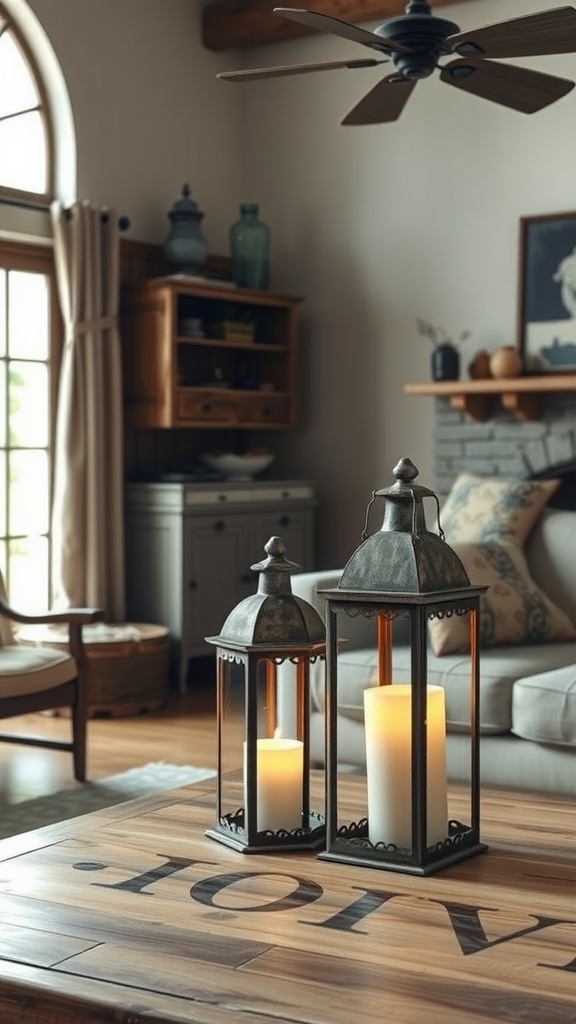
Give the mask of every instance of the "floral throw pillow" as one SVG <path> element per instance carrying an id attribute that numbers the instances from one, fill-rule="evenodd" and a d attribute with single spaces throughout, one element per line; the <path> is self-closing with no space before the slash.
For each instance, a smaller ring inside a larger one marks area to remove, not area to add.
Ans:
<path id="1" fill-rule="evenodd" d="M 490 589 L 480 598 L 480 621 L 479 638 L 481 647 L 510 644 L 532 644 L 556 641 L 568 641 L 576 639 L 576 628 L 565 613 L 552 602 L 537 586 L 531 578 L 525 557 L 517 544 L 506 541 L 491 540 L 481 543 L 455 544 L 451 545 L 463 563 L 472 584 L 487 585 Z M 468 616 L 454 616 L 430 620 L 429 633 L 432 650 L 436 656 L 469 650 L 469 631 Z"/>
<path id="2" fill-rule="evenodd" d="M 535 525 L 544 507 L 561 482 L 557 479 L 537 481 L 493 476 L 482 477 L 469 472 L 462 472 L 456 479 L 442 510 L 440 519 L 447 541 L 451 546 L 456 543 L 471 543 L 497 540 L 516 544 L 521 548 Z"/>

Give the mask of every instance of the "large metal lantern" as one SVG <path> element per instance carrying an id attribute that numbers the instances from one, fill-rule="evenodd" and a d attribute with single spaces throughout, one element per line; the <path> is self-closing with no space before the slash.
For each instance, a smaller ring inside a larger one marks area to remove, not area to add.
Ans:
<path id="1" fill-rule="evenodd" d="M 438 500 L 434 492 L 413 482 L 419 473 L 409 458 L 402 458 L 394 470 L 395 484 L 372 495 L 386 499 L 382 529 L 363 540 L 348 562 L 335 589 L 322 591 L 327 603 L 327 674 L 326 719 L 327 841 L 321 858 L 425 875 L 487 849 L 480 841 L 479 725 L 479 601 L 486 587 L 472 586 L 460 559 L 445 541 L 440 525 Z M 338 617 L 345 614 L 373 619 L 378 653 L 377 678 L 364 692 L 366 755 L 366 807 L 356 821 L 349 821 L 340 805 L 337 713 L 338 703 Z M 446 769 L 444 689 L 428 682 L 427 636 L 429 619 L 454 615 L 467 617 L 469 626 L 470 698 L 469 723 L 470 755 L 470 784 L 468 793 L 452 794 L 459 813 L 463 806 L 470 823 L 464 824 L 450 811 Z M 409 660 L 400 678 L 394 669 L 395 635 L 400 629 L 408 636 Z M 427 531 L 423 499 L 429 496 L 436 500 L 438 532 Z"/>
<path id="2" fill-rule="evenodd" d="M 325 817 L 310 807 L 309 698 L 310 663 L 325 656 L 325 625 L 312 605 L 292 594 L 290 576 L 301 568 L 285 558 L 286 544 L 278 537 L 272 537 L 264 547 L 268 558 L 250 567 L 260 574 L 257 593 L 241 601 L 229 614 L 219 636 L 205 638 L 217 648 L 217 823 L 206 835 L 244 853 L 313 849 L 325 844 Z M 278 724 L 276 668 L 287 659 L 296 666 L 289 719 L 295 723 L 293 736 L 280 735 Z"/>

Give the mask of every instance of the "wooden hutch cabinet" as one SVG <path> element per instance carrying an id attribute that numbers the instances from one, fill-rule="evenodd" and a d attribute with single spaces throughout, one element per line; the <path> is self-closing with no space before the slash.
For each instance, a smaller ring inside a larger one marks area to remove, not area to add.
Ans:
<path id="1" fill-rule="evenodd" d="M 287 557 L 307 571 L 313 568 L 314 487 L 306 481 L 251 480 L 244 482 L 192 479 L 174 470 L 192 456 L 235 443 L 239 449 L 248 447 L 252 430 L 261 442 L 261 432 L 292 429 L 297 419 L 297 355 L 299 298 L 238 287 L 226 282 L 175 275 L 125 284 L 122 297 L 122 338 L 125 420 L 132 446 L 146 453 L 148 444 L 156 463 L 150 476 L 142 458 L 133 481 L 126 484 L 125 521 L 127 614 L 130 620 L 162 624 L 170 630 L 173 672 L 185 693 L 189 660 L 212 652 L 204 637 L 218 634 L 232 607 L 257 590 L 257 576 L 249 567 L 265 557 L 264 545 L 272 535 L 280 535 L 287 545 Z M 167 454 L 164 471 L 157 457 L 159 449 Z"/>
<path id="2" fill-rule="evenodd" d="M 299 298 L 246 289 L 214 281 L 175 276 L 144 281 L 124 290 L 122 338 L 127 426 L 136 428 L 285 429 L 294 426 L 296 419 L 296 352 Z"/>

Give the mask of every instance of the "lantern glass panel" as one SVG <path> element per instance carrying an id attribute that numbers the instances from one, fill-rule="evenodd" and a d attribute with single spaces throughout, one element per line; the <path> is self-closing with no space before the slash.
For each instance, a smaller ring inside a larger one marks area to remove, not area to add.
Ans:
<path id="1" fill-rule="evenodd" d="M 246 676 L 244 661 L 241 657 L 231 657 L 225 651 L 218 659 L 219 717 L 220 734 L 219 738 L 220 764 L 219 780 L 221 805 L 220 812 L 224 817 L 236 816 L 239 810 L 238 803 L 238 783 L 243 777 L 243 757 L 245 733 Z"/>

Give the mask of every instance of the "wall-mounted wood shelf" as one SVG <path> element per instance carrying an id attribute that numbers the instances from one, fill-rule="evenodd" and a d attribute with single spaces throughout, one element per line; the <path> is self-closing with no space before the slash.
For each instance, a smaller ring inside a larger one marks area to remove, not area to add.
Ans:
<path id="1" fill-rule="evenodd" d="M 404 385 L 404 393 L 411 395 L 419 395 L 441 397 L 447 398 L 452 408 L 465 413 L 478 422 L 485 422 L 490 418 L 494 400 L 499 400 L 502 407 L 513 413 L 519 421 L 535 421 L 539 419 L 541 394 L 576 391 L 576 374 L 546 374 L 546 375 L 501 379 L 465 380 L 436 382 L 408 383 Z"/>

